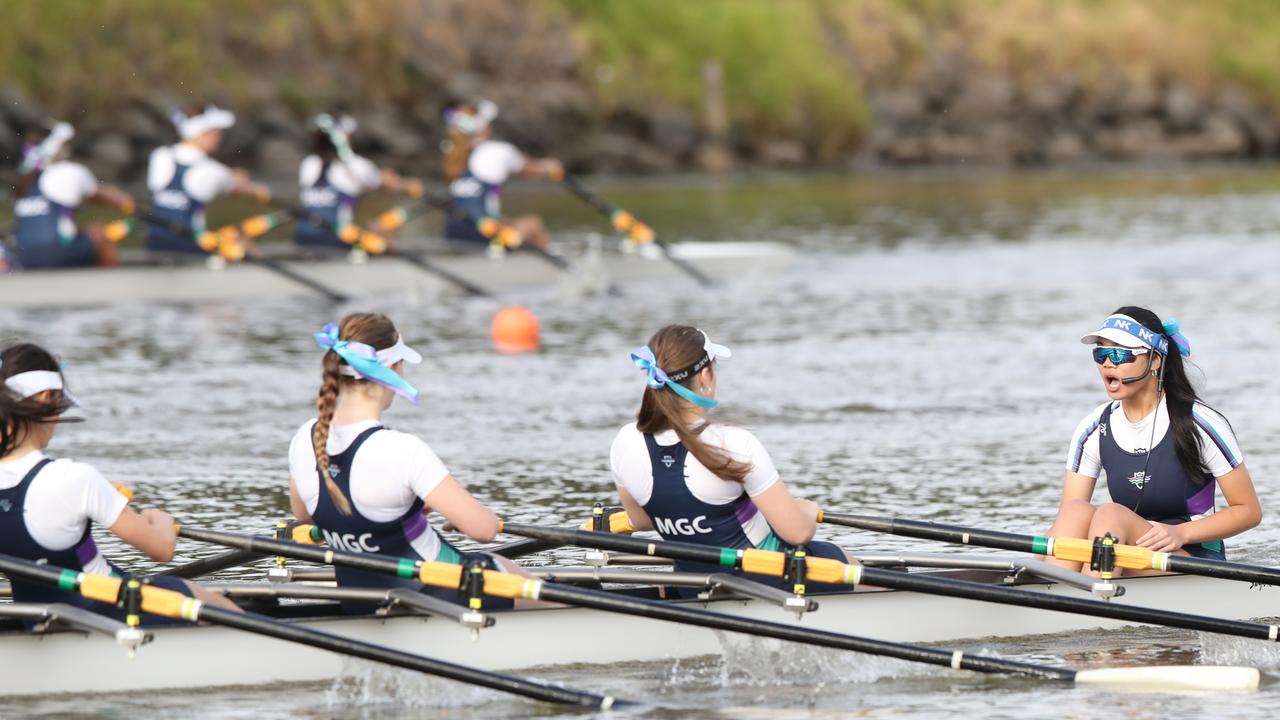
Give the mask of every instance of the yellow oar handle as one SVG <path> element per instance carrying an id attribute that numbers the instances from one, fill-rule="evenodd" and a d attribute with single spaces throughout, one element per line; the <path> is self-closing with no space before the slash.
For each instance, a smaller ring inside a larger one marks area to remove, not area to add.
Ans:
<path id="1" fill-rule="evenodd" d="M 290 533 L 291 540 L 296 543 L 310 545 L 320 545 L 325 542 L 317 526 L 310 524 L 300 524 L 293 527 Z"/>
<path id="2" fill-rule="evenodd" d="M 1129 569 L 1143 569 L 1166 570 L 1169 554 L 1131 545 L 1114 544 L 1113 548 L 1115 553 L 1115 563 L 1117 567 Z M 1093 551 L 1093 541 L 1076 538 L 1052 538 L 1051 554 L 1054 558 L 1087 564 L 1091 562 Z"/>
<path id="3" fill-rule="evenodd" d="M 117 243 L 123 240 L 132 233 L 135 227 L 135 223 L 131 220 L 127 219 L 119 219 L 106 224 L 103 228 L 103 235 L 110 242 Z"/>
<path id="4" fill-rule="evenodd" d="M 612 513 L 608 517 L 609 528 L 608 532 L 615 534 L 631 534 L 636 532 L 626 512 L 620 511 Z M 594 530 L 594 520 L 589 519 L 583 522 L 578 529 L 589 531 Z"/>
<path id="5" fill-rule="evenodd" d="M 165 617 L 196 621 L 202 603 L 178 592 L 144 584 L 141 589 L 142 597 L 142 611 Z M 119 596 L 122 582 L 120 578 L 108 576 L 85 574 L 79 582 L 79 592 L 83 597 L 113 605 Z"/>
<path id="6" fill-rule="evenodd" d="M 132 487 L 123 482 L 115 482 L 113 486 L 119 494 L 125 497 L 127 502 L 132 502 L 135 496 L 135 492 Z"/>

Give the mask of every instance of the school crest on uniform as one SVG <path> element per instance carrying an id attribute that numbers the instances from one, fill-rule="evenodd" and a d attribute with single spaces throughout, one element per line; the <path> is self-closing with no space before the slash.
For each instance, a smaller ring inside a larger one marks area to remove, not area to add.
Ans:
<path id="1" fill-rule="evenodd" d="M 675 461 L 674 457 L 670 455 L 664 455 L 661 461 L 665 467 L 670 468 L 672 467 Z"/>
<path id="2" fill-rule="evenodd" d="M 1141 471 L 1137 471 L 1128 478 L 1128 480 L 1136 489 L 1142 489 L 1146 483 L 1150 481 L 1152 477 Z"/>
<path id="3" fill-rule="evenodd" d="M 0 512 L 8 513 L 12 508 L 12 504 L 9 500 L 5 499 L 0 499 Z"/>
<path id="4" fill-rule="evenodd" d="M 1107 425 L 1103 422 L 1099 427 L 1099 431 L 1101 435 L 1106 436 L 1107 434 Z"/>
<path id="5" fill-rule="evenodd" d="M 339 465 L 335 463 L 331 463 L 329 466 L 329 474 L 331 478 L 336 478 L 340 473 L 340 469 Z"/>

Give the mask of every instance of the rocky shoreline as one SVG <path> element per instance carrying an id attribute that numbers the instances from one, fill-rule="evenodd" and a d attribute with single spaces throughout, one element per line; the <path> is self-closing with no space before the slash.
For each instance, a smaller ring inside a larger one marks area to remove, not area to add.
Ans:
<path id="1" fill-rule="evenodd" d="M 807 119 L 791 134 L 753 134 L 727 120 L 710 81 L 697 110 L 672 102 L 607 104 L 600 96 L 599 85 L 612 69 L 593 62 L 566 22 L 538 16 L 530 4 L 500 0 L 414 5 L 426 29 L 398 60 L 405 69 L 406 87 L 399 96 L 371 102 L 359 77 L 347 77 L 341 65 L 287 102 L 276 79 L 261 78 L 239 102 L 230 104 L 240 121 L 225 137 L 222 160 L 268 178 L 291 178 L 307 149 L 306 115 L 319 110 L 347 110 L 360 121 L 354 149 L 380 163 L 429 179 L 438 173 L 443 126 L 440 110 L 447 97 L 484 96 L 501 104 L 496 133 L 533 153 L 560 156 L 573 171 L 642 174 L 740 167 L 858 169 L 930 165 L 1029 167 L 1096 162 L 1209 161 L 1280 158 L 1280 113 L 1252 93 L 1235 85 L 1205 86 L 1170 78 L 1141 76 L 1119 70 L 1087 81 L 1068 72 L 1043 73 L 1036 80 L 976 62 L 964 50 L 926 50 L 918 71 L 891 79 L 865 76 L 850 81 L 849 92 L 866 102 L 870 126 L 857 147 L 833 151 L 827 139 L 838 130 Z M 169 91 L 135 88 L 105 111 L 87 113 L 65 98 L 34 99 L 10 82 L 0 84 L 0 183 L 11 180 L 25 128 L 45 121 L 46 111 L 78 127 L 72 150 L 106 180 L 128 182 L 142 178 L 150 149 L 177 140 L 167 118 L 176 97 Z M 536 40 L 495 45 L 490 38 L 511 34 L 511 27 L 536 27 Z M 851 66 L 857 65 L 856 49 L 845 48 Z"/>

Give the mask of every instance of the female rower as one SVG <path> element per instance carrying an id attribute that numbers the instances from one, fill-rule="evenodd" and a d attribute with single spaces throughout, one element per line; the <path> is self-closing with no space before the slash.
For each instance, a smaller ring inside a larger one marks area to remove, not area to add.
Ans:
<path id="1" fill-rule="evenodd" d="M 147 184 L 153 194 L 150 224 L 146 248 L 155 251 L 202 254 L 206 252 L 195 241 L 206 229 L 205 209 L 214 199 L 226 194 L 241 195 L 265 204 L 272 197 L 266 186 L 252 181 L 247 171 L 228 167 L 210 157 L 221 145 L 222 131 L 234 125 L 235 115 L 229 111 L 209 106 L 196 115 L 175 110 L 171 118 L 180 136 L 180 143 L 158 148 L 150 156 Z"/>
<path id="2" fill-rule="evenodd" d="M 482 553 L 463 553 L 446 541 L 429 524 L 425 515 L 432 510 L 442 515 L 453 527 L 479 542 L 491 542 L 498 530 L 498 517 L 460 485 L 426 443 L 414 436 L 383 427 L 381 416 L 397 395 L 416 403 L 419 392 L 402 377 L 403 363 L 419 364 L 422 356 L 406 345 L 391 321 L 382 314 L 354 313 L 314 334 L 317 343 L 324 351 L 317 417 L 304 423 L 293 437 L 289 452 L 291 510 L 300 521 L 317 525 L 332 548 L 459 564 L 481 563 L 491 569 L 521 572 L 511 561 Z M 337 566 L 335 575 L 340 586 L 373 587 L 408 587 L 464 605 L 468 602 L 457 590 L 426 587 L 414 580 L 367 573 Z M 485 608 L 511 605 L 486 597 Z M 350 612 L 366 611 L 369 606 L 348 604 Z"/>
<path id="3" fill-rule="evenodd" d="M 707 421 L 708 410 L 716 406 L 716 360 L 730 356 L 729 348 L 713 343 L 704 332 L 688 325 L 668 325 L 654 334 L 647 345 L 632 352 L 632 360 L 648 377 L 636 421 L 621 428 L 611 445 L 610 464 L 630 524 L 637 530 L 656 530 L 663 538 L 720 547 L 784 550 L 804 547 L 808 555 L 852 562 L 843 550 L 828 542 L 813 541 L 819 507 L 812 501 L 792 496 L 760 441 L 746 429 Z M 703 573 L 724 571 L 716 566 L 677 562 L 677 569 Z"/>
<path id="4" fill-rule="evenodd" d="M 1155 551 L 1217 559 L 1226 558 L 1223 540 L 1258 525 L 1262 512 L 1243 456 L 1228 420 L 1200 400 L 1183 367 L 1191 350 L 1175 319 L 1163 323 L 1151 310 L 1126 305 L 1104 320 L 1100 329 L 1081 338 L 1082 343 L 1094 345 L 1093 356 L 1109 399 L 1080 422 L 1070 445 L 1066 477 L 1058 515 L 1049 535 L 1090 539 L 1110 533 L 1120 543 L 1140 546 Z M 1111 501 L 1095 508 L 1090 502 L 1098 476 L 1105 471 Z M 1218 487 L 1228 506 L 1215 512 Z M 1057 561 L 1061 565 L 1078 570 L 1081 564 Z"/>
<path id="5" fill-rule="evenodd" d="M 333 117 L 322 113 L 309 122 L 313 128 L 313 153 L 302 160 L 299 173 L 301 204 L 306 213 L 299 221 L 295 237 L 297 244 L 307 246 L 349 249 L 352 245 L 340 238 L 340 232 L 354 221 L 355 207 L 360 195 L 381 188 L 418 197 L 424 192 L 420 181 L 404 178 L 389 168 L 379 169 L 374 163 L 352 151 L 349 138 L 358 125 L 350 116 Z"/>
<path id="6" fill-rule="evenodd" d="M 449 240 L 474 247 L 482 247 L 491 241 L 482 235 L 475 225 L 478 220 L 501 217 L 500 198 L 501 188 L 513 174 L 559 181 L 565 174 L 560 160 L 552 158 L 535 159 L 527 156 L 510 143 L 493 140 L 491 126 L 498 113 L 497 105 L 489 101 L 483 100 L 473 104 L 450 105 L 445 112 L 448 136 L 445 142 L 444 173 L 455 208 L 446 221 L 445 236 Z M 543 219 L 534 213 L 503 220 L 536 248 L 546 249 L 550 240 Z"/>
<path id="7" fill-rule="evenodd" d="M 0 551 L 24 559 L 91 574 L 119 575 L 123 572 L 100 553 L 90 532 L 96 523 L 154 560 L 166 563 L 172 558 L 176 541 L 174 519 L 159 509 L 146 509 L 139 513 L 127 506 L 128 500 L 93 467 L 82 462 L 50 458 L 44 454 L 64 413 L 76 403 L 74 397 L 66 390 L 60 364 L 48 351 L 29 343 L 19 343 L 0 350 Z M 67 603 L 111 614 L 115 609 L 54 587 L 10 577 L 15 602 Z M 152 576 L 151 584 L 198 598 L 210 604 L 233 609 L 237 606 L 222 596 L 175 577 Z"/>
<path id="8" fill-rule="evenodd" d="M 77 210 L 85 201 L 113 205 L 126 214 L 134 212 L 134 200 L 115 186 L 98 183 L 92 172 L 82 164 L 69 161 L 68 141 L 74 136 L 74 128 L 60 121 L 54 125 L 43 138 L 36 138 L 25 150 L 16 187 L 16 251 L 12 258 L 21 269 L 34 269 L 118 264 L 116 245 L 105 237 L 102 224 L 93 224 L 80 228 L 74 219 Z"/>

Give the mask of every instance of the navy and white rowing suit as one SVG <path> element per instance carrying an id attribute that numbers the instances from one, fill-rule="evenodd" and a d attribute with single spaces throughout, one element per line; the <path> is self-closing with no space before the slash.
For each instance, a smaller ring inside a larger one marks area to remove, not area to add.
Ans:
<path id="1" fill-rule="evenodd" d="M 319 482 L 316 508 L 309 513 L 330 547 L 360 553 L 374 553 L 382 556 L 463 564 L 475 560 L 482 562 L 490 569 L 500 569 L 492 557 L 481 553 L 465 553 L 455 548 L 441 537 L 435 557 L 425 558 L 418 550 L 415 541 L 429 533 L 435 534 L 423 512 L 424 504 L 421 498 L 414 498 L 406 510 L 394 519 L 381 521 L 372 519 L 363 514 L 354 499 L 351 486 L 352 472 L 358 451 L 376 434 L 387 431 L 379 424 L 363 430 L 343 451 L 329 455 L 329 474 L 351 504 L 351 514 L 344 514 L 337 508 L 325 483 Z M 336 579 L 339 586 L 374 588 L 407 587 L 462 605 L 468 602 L 458 590 L 424 586 L 415 579 L 366 572 L 340 566 L 335 566 Z M 343 603 L 344 609 L 352 613 L 370 612 L 376 606 L 363 603 Z M 484 608 L 511 607 L 511 601 L 485 597 Z"/>
<path id="2" fill-rule="evenodd" d="M 1132 424 L 1124 414 L 1119 401 L 1106 402 L 1080 424 L 1071 447 L 1068 470 L 1096 478 L 1104 471 L 1111 500 L 1128 508 L 1147 520 L 1174 525 L 1204 518 L 1216 511 L 1217 479 L 1243 463 L 1243 456 L 1229 424 L 1220 414 L 1199 403 L 1193 409 L 1192 419 L 1199 435 L 1203 470 L 1187 471 L 1178 460 L 1174 439 L 1168 431 L 1168 409 L 1162 398 L 1156 412 Z M 1225 546 L 1222 539 L 1183 546 L 1192 556 L 1225 559 Z M 1146 446 L 1154 436 L 1154 446 L 1148 450 Z"/>
<path id="3" fill-rule="evenodd" d="M 57 462 L 50 458 L 41 457 L 15 486 L 0 489 L 0 548 L 5 553 L 25 560 L 78 572 L 91 572 L 96 569 L 118 576 L 124 575 L 119 568 L 103 559 L 91 534 L 93 521 L 83 520 L 83 530 L 77 542 L 63 549 L 52 549 L 40 543 L 32 534 L 29 524 L 33 520 L 28 498 L 33 482 Z M 47 584 L 28 581 L 18 577 L 10 577 L 14 601 L 29 603 L 63 603 L 119 618 L 124 614 L 110 605 L 86 599 L 80 595 Z M 182 579 L 157 575 L 149 580 L 151 584 L 192 596 Z M 153 625 L 166 622 L 165 618 L 143 614 L 144 623 Z M 97 476 L 89 482 L 106 482 Z M 107 485 L 105 490 L 114 493 L 114 489 Z M 68 500 L 81 501 L 81 497 Z"/>
<path id="4" fill-rule="evenodd" d="M 83 199 L 97 192 L 97 182 L 85 167 L 76 163 L 58 162 L 41 172 L 34 180 L 29 191 L 15 203 L 16 231 L 16 261 L 21 268 L 29 270 L 49 268 L 82 267 L 96 265 L 98 255 L 90 238 L 79 230 L 75 221 L 75 213 Z"/>
<path id="5" fill-rule="evenodd" d="M 524 167 L 524 158 L 518 149 L 508 143 L 490 140 L 479 143 L 469 155 L 465 169 L 461 176 L 450 184 L 450 194 L 457 211 L 450 214 L 446 222 L 445 235 L 447 239 L 464 243 L 487 244 L 490 240 L 484 237 L 476 227 L 475 220 L 486 218 L 496 218 L 501 215 L 500 198 L 502 187 L 512 174 L 519 172 Z"/>
<path id="6" fill-rule="evenodd" d="M 337 235 L 337 230 L 353 222 L 356 204 L 362 194 L 378 188 L 381 182 L 380 172 L 375 164 L 363 157 L 354 155 L 344 161 L 323 159 L 315 154 L 304 159 L 300 166 L 299 176 L 301 205 L 312 217 L 311 221 L 305 216 L 299 219 L 295 237 L 296 244 L 312 247 L 325 247 L 346 250 L 352 247 Z"/>
<path id="7" fill-rule="evenodd" d="M 717 547 L 782 551 L 795 548 L 776 536 L 751 498 L 777 481 L 777 472 L 766 452 L 753 435 L 741 428 L 715 425 L 704 427 L 703 438 L 714 445 L 729 445 L 730 456 L 750 462 L 753 473 L 741 485 L 716 478 L 678 441 L 664 445 L 652 433 L 641 433 L 633 423 L 621 429 L 611 452 L 611 461 L 618 484 L 640 503 L 652 521 L 654 528 L 663 539 Z M 846 561 L 846 556 L 838 546 L 828 542 L 812 541 L 803 546 L 809 556 Z M 676 570 L 700 573 L 734 572 L 723 566 L 677 561 Z M 808 583 L 807 592 L 847 589 L 836 586 Z M 637 461 L 637 438 L 642 438 L 647 465 Z M 752 579 L 768 584 L 779 585 L 779 578 L 751 575 Z M 698 590 L 680 589 L 681 595 L 694 595 Z M 674 432 L 666 431 L 663 440 L 675 439 Z"/>
<path id="8" fill-rule="evenodd" d="M 184 184 L 190 165 L 176 163 L 172 177 L 166 186 L 153 193 L 151 215 L 163 223 L 149 223 L 146 246 L 148 250 L 205 254 L 204 250 L 196 243 L 196 237 L 205 231 L 205 206 L 188 193 Z"/>

